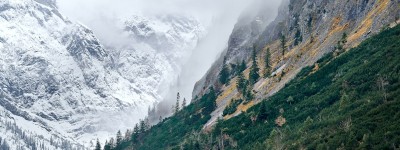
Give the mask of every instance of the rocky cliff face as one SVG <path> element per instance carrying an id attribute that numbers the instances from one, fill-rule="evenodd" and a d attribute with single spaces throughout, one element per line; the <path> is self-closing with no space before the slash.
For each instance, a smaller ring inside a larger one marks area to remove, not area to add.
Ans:
<path id="1" fill-rule="evenodd" d="M 40 146 L 47 149 L 81 149 L 85 147 L 79 144 L 90 146 L 89 141 L 95 137 L 106 138 L 120 129 L 131 127 L 141 118 L 145 117 L 148 108 L 161 99 L 160 93 L 157 91 L 163 83 L 173 79 L 173 70 L 179 67 L 176 61 L 191 51 L 204 31 L 198 22 L 193 19 L 183 18 L 164 17 L 144 19 L 140 16 L 129 18 L 121 19 L 121 31 L 128 36 L 127 40 L 133 43 L 124 47 L 113 47 L 102 44 L 91 30 L 83 25 L 69 21 L 59 13 L 54 0 L 0 0 L 0 145 L 5 142 L 10 143 L 11 149 L 33 149 Z M 157 39 L 158 47 L 152 47 L 154 39 Z M 178 41 L 182 43 L 174 47 Z M 113 122 L 119 122 L 118 126 Z M 180 21 L 180 24 L 174 23 Z"/>
<path id="2" fill-rule="evenodd" d="M 225 57 L 228 63 L 236 63 L 242 60 L 246 59 L 250 56 L 254 43 L 257 42 L 263 32 L 268 24 L 276 18 L 277 8 L 261 0 L 256 0 L 250 7 L 244 10 L 233 30 L 231 34 L 228 42 L 228 46 L 221 55 L 219 59 L 215 62 L 209 70 L 207 74 L 198 82 L 196 84 L 193 91 L 193 98 L 200 94 L 201 96 L 207 88 L 211 86 L 221 86 L 216 83 L 217 77 L 223 63 Z M 286 4 L 286 1 L 282 2 Z"/>
<path id="3" fill-rule="evenodd" d="M 248 60 L 253 46 L 254 45 L 258 54 L 258 62 L 261 69 L 260 74 L 264 72 L 264 65 L 263 58 L 267 49 L 270 49 L 271 55 L 272 74 L 268 78 L 264 78 L 258 81 L 253 88 L 255 96 L 253 101 L 245 106 L 241 106 L 236 114 L 244 111 L 255 103 L 275 93 L 294 77 L 303 67 L 313 65 L 318 69 L 318 64 L 313 64 L 324 55 L 331 52 L 337 53 L 338 41 L 345 41 L 342 47 L 346 49 L 356 46 L 362 41 L 384 28 L 389 27 L 393 24 L 399 23 L 400 10 L 398 1 L 390 0 L 384 0 L 372 1 L 368 0 L 358 1 L 342 1 L 336 0 L 332 1 L 316 0 L 291 0 L 286 5 L 285 1 L 276 19 L 260 32 L 255 34 L 251 32 L 258 30 L 243 30 L 242 32 L 243 27 L 238 25 L 232 34 L 230 42 L 225 55 L 220 58 L 202 80 L 199 81 L 194 90 L 194 95 L 201 95 L 207 87 L 213 86 L 223 92 L 217 101 L 219 107 L 213 114 L 214 118 L 209 122 L 213 122 L 217 116 L 222 116 L 222 112 L 231 99 L 240 97 L 235 86 L 235 77 L 228 86 L 223 86 L 217 82 L 217 77 L 222 65 L 222 61 L 224 57 L 228 60 L 227 63 L 234 63 L 238 60 Z M 252 29 L 252 24 L 247 24 L 246 27 Z M 286 42 L 282 45 L 281 39 L 285 39 Z M 257 35 L 250 37 L 246 35 Z M 252 20 L 257 22 L 257 18 Z M 247 69 L 244 73 L 248 73 Z"/>

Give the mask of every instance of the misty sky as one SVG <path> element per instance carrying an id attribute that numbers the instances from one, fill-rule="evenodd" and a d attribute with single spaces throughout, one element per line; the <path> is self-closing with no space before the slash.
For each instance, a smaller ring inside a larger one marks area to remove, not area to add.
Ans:
<path id="1" fill-rule="evenodd" d="M 235 17 L 236 13 L 240 12 L 243 8 L 252 2 L 252 0 L 58 0 L 58 5 L 62 12 L 74 20 L 78 20 L 90 26 L 91 22 L 99 15 L 103 16 L 112 17 L 112 16 L 125 17 L 140 12 L 146 15 L 165 13 L 173 13 L 186 14 L 197 17 L 203 24 L 209 24 L 213 17 L 218 18 L 222 16 L 227 17 Z"/>

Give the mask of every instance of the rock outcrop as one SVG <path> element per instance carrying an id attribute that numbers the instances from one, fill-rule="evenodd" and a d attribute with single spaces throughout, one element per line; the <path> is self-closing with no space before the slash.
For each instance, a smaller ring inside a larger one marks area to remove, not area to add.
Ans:
<path id="1" fill-rule="evenodd" d="M 272 74 L 267 78 L 263 78 L 256 83 L 253 88 L 255 96 L 254 103 L 264 99 L 278 91 L 298 73 L 304 67 L 313 65 L 319 59 L 328 53 L 340 54 L 345 50 L 356 46 L 362 41 L 371 36 L 388 27 L 392 24 L 397 24 L 400 16 L 399 1 L 391 0 L 381 0 L 373 1 L 369 0 L 355 1 L 344 1 L 336 0 L 332 1 L 316 0 L 290 0 L 290 2 L 283 2 L 278 15 L 267 27 L 259 32 L 253 25 L 248 23 L 243 28 L 241 19 L 232 34 L 230 42 L 225 54 L 218 60 L 204 77 L 197 84 L 193 92 L 194 96 L 203 94 L 208 87 L 213 87 L 221 91 L 223 95 L 229 95 L 220 97 L 218 101 L 229 101 L 230 99 L 238 97 L 238 94 L 227 94 L 226 91 L 233 92 L 231 84 L 227 87 L 218 83 L 218 75 L 225 57 L 227 63 L 235 63 L 245 59 L 250 66 L 252 64 L 248 60 L 254 45 L 258 55 L 258 62 L 261 68 L 260 75 L 264 72 L 264 65 L 263 58 L 268 48 L 271 53 Z M 227 105 L 217 105 L 222 108 L 213 113 L 214 119 L 222 114 L 221 110 Z M 253 20 L 254 23 L 261 18 L 263 13 L 259 13 Z M 282 46 L 282 38 L 285 42 Z M 338 41 L 342 41 L 339 46 Z"/>

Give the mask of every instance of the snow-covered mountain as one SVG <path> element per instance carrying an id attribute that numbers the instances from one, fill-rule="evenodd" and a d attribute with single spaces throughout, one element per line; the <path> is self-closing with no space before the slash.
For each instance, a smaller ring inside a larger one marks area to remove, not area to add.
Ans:
<path id="1" fill-rule="evenodd" d="M 0 145 L 9 145 L 13 149 L 79 149 L 83 148 L 82 144 L 88 146 L 93 137 L 106 137 L 112 135 L 119 129 L 129 128 L 147 113 L 148 106 L 152 106 L 161 99 L 162 89 L 177 77 L 173 72 L 180 69 L 180 65 L 195 46 L 205 31 L 197 21 L 188 17 L 179 17 L 167 15 L 148 17 L 137 15 L 127 18 L 121 18 L 118 24 L 127 41 L 133 43 L 121 46 L 102 44 L 90 29 L 81 24 L 70 21 L 59 13 L 54 0 L 0 0 Z"/>
<path id="2" fill-rule="evenodd" d="M 134 15 L 130 17 L 122 19 L 120 26 L 124 28 L 124 33 L 127 34 L 129 41 L 134 41 L 135 44 L 132 44 L 127 47 L 121 48 L 114 53 L 119 70 L 124 77 L 129 79 L 136 83 L 143 83 L 136 86 L 143 87 L 147 87 L 150 89 L 143 89 L 153 91 L 157 89 L 158 96 L 159 95 L 165 96 L 168 87 L 175 82 L 181 70 L 182 64 L 186 62 L 193 49 L 195 48 L 199 39 L 205 35 L 205 29 L 201 26 L 199 22 L 192 18 L 187 16 L 171 15 L 162 15 L 146 17 L 139 15 Z M 133 70 L 130 68 L 140 66 L 140 69 Z"/>

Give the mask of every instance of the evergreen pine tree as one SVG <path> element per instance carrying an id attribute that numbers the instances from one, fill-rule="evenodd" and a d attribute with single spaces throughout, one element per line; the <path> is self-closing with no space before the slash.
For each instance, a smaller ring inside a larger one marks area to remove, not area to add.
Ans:
<path id="1" fill-rule="evenodd" d="M 263 121 L 267 119 L 268 115 L 266 106 L 265 102 L 261 102 L 260 109 L 259 107 L 259 112 L 257 118 L 258 120 Z"/>
<path id="2" fill-rule="evenodd" d="M 95 150 L 101 150 L 101 146 L 99 140 L 100 139 L 97 139 L 96 144 Z"/>
<path id="3" fill-rule="evenodd" d="M 213 87 L 210 87 L 208 93 L 207 93 L 200 99 L 202 100 L 204 104 L 204 108 L 202 110 L 203 113 L 210 113 L 215 110 L 215 109 L 217 106 L 216 104 L 217 94 Z"/>
<path id="4" fill-rule="evenodd" d="M 140 120 L 139 131 L 140 133 L 144 133 L 146 130 L 146 124 L 144 120 Z"/>
<path id="5" fill-rule="evenodd" d="M 245 100 L 246 103 L 254 99 L 254 96 L 250 87 L 247 86 L 244 92 L 243 91 L 244 95 L 243 93 Z"/>
<path id="6" fill-rule="evenodd" d="M 135 141 L 136 141 L 139 136 L 140 130 L 138 124 L 135 124 L 135 125 L 132 136 L 132 140 Z"/>
<path id="7" fill-rule="evenodd" d="M 209 94 L 208 92 L 209 97 L 208 97 L 211 101 L 212 103 L 210 108 L 211 108 L 215 109 L 217 106 L 216 101 L 217 97 L 217 93 L 215 91 L 213 87 L 211 87 L 210 90 Z"/>
<path id="8" fill-rule="evenodd" d="M 121 149 L 122 139 L 122 135 L 120 129 L 117 133 L 116 138 L 116 144 L 115 148 L 116 150 L 120 150 Z"/>
<path id="9" fill-rule="evenodd" d="M 343 33 L 341 39 L 338 41 L 336 46 L 335 47 L 336 51 L 335 49 L 334 54 L 335 57 L 339 55 L 345 51 L 344 47 L 347 42 L 347 34 L 345 33 Z"/>
<path id="10" fill-rule="evenodd" d="M 271 55 L 269 47 L 266 52 L 264 61 L 265 67 L 264 74 L 264 78 L 268 78 L 270 76 L 271 72 L 271 66 L 270 61 Z"/>
<path id="11" fill-rule="evenodd" d="M 106 140 L 103 150 L 111 150 L 111 146 Z"/>
<path id="12" fill-rule="evenodd" d="M 175 113 L 174 111 L 175 115 L 180 109 L 180 94 L 178 91 L 177 95 L 177 99 L 175 107 Z"/>
<path id="13" fill-rule="evenodd" d="M 151 126 L 150 123 L 149 119 L 147 116 L 144 121 L 145 121 L 145 130 L 149 130 Z"/>
<path id="14" fill-rule="evenodd" d="M 238 73 L 239 71 L 239 73 L 244 71 L 244 69 L 245 71 L 247 67 L 246 64 L 244 60 L 243 59 L 240 65 Z"/>
<path id="15" fill-rule="evenodd" d="M 256 82 L 259 78 L 260 77 L 259 72 L 259 70 L 257 62 L 255 47 L 254 47 L 252 55 L 252 64 L 249 74 L 249 78 L 250 84 L 252 84 L 256 83 Z"/>
<path id="16" fill-rule="evenodd" d="M 182 104 L 182 110 L 185 106 L 186 108 L 187 103 L 186 105 L 187 101 L 186 103 L 186 98 L 184 98 Z"/>
<path id="17" fill-rule="evenodd" d="M 114 149 L 115 147 L 114 138 L 111 138 L 108 144 L 110 148 L 110 150 Z"/>
<path id="18" fill-rule="evenodd" d="M 242 71 L 241 73 L 240 71 L 236 84 L 237 88 L 239 92 L 242 92 L 245 87 L 245 82 L 246 82 L 245 78 Z"/>
<path id="19" fill-rule="evenodd" d="M 219 79 L 220 83 L 225 84 L 227 84 L 229 81 L 229 69 L 225 62 L 224 63 L 221 70 L 219 74 Z"/>
<path id="20" fill-rule="evenodd" d="M 280 40 L 281 42 L 282 53 L 282 57 L 284 58 L 286 47 L 286 38 L 283 34 L 282 32 Z"/>
<path id="21" fill-rule="evenodd" d="M 302 37 L 300 29 L 297 29 L 296 33 L 295 34 L 294 46 L 297 46 L 301 41 L 302 43 Z"/>
<path id="22" fill-rule="evenodd" d="M 131 137 L 132 133 L 130 129 L 127 129 L 123 138 L 125 140 L 129 141 Z"/>

